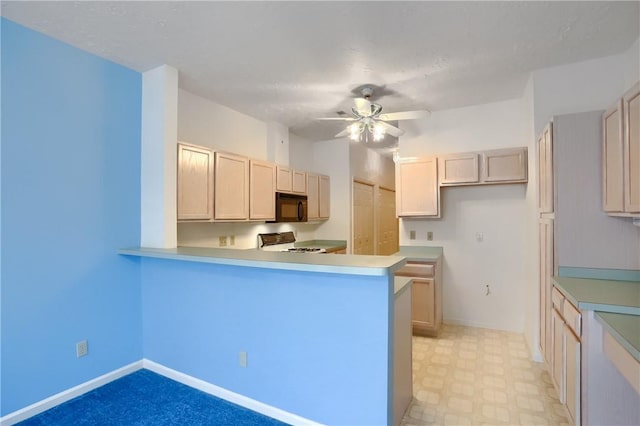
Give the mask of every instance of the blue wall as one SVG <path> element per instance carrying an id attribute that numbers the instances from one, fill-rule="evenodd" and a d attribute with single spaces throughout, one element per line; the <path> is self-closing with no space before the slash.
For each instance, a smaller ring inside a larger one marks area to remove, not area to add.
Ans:
<path id="1" fill-rule="evenodd" d="M 4 415 L 142 358 L 139 262 L 115 254 L 118 248 L 138 245 L 140 232 L 140 171 L 141 75 L 135 72 L 32 31 L 2 18 L 2 42 L 1 215 L 1 329 L 2 389 L 0 414 Z M 88 338 L 89 356 L 78 359 L 75 354 L 75 342 Z"/>
<path id="2" fill-rule="evenodd" d="M 388 383 L 393 383 L 388 350 L 390 337 L 390 282 L 387 276 L 372 277 L 259 269 L 143 258 L 142 265 L 143 333 L 145 358 L 273 406 L 325 424 L 380 425 L 392 421 Z M 248 368 L 240 368 L 238 359 L 240 351 L 247 351 Z"/>

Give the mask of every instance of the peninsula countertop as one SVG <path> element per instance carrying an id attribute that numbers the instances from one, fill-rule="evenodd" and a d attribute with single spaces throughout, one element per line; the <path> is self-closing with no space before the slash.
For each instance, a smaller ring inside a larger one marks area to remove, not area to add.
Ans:
<path id="1" fill-rule="evenodd" d="M 242 250 L 215 248 L 181 247 L 168 249 L 137 247 L 118 250 L 118 254 L 123 255 L 178 260 L 185 261 L 260 268 L 355 275 L 363 275 L 376 276 L 393 275 L 394 271 L 406 263 L 406 258 L 399 256 L 379 256 L 347 255 L 333 256 L 321 254 L 274 252 L 255 250 Z"/>
<path id="2" fill-rule="evenodd" d="M 434 262 L 438 260 L 442 257 L 443 253 L 443 247 L 415 246 L 400 246 L 399 251 L 393 254 L 393 256 L 400 256 L 404 257 L 409 261 L 429 261 Z"/>
<path id="3" fill-rule="evenodd" d="M 634 281 L 623 281 L 595 279 L 560 277 L 554 276 L 553 281 L 556 286 L 575 306 L 581 310 L 587 310 L 607 312 L 636 315 L 640 315 L 640 282 Z"/>

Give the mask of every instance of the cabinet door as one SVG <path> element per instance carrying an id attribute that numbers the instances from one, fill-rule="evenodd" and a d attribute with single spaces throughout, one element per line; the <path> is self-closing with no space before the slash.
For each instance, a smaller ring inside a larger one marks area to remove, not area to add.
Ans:
<path id="1" fill-rule="evenodd" d="M 250 193 L 249 218 L 253 220 L 275 220 L 275 191 L 276 169 L 274 164 L 262 161 L 254 160 L 250 160 L 250 180 L 249 185 Z"/>
<path id="2" fill-rule="evenodd" d="M 454 154 L 443 156 L 438 158 L 438 167 L 440 184 L 444 185 L 468 183 L 475 183 L 479 181 L 479 167 L 478 154 L 474 153 L 465 153 L 463 154 Z"/>
<path id="3" fill-rule="evenodd" d="M 625 202 L 625 212 L 632 213 L 640 213 L 640 83 L 636 83 L 634 87 L 624 95 L 623 104 L 625 130 L 624 137 L 624 172 Z"/>
<path id="4" fill-rule="evenodd" d="M 415 330 L 422 331 L 432 329 L 435 327 L 435 296 L 434 279 L 426 278 L 414 278 L 412 288 L 412 322 Z"/>
<path id="5" fill-rule="evenodd" d="M 549 123 L 543 131 L 538 140 L 538 208 L 541 213 L 552 213 L 554 210 L 554 183 L 553 160 L 553 142 L 552 123 Z"/>
<path id="6" fill-rule="evenodd" d="M 214 217 L 217 220 L 246 220 L 248 217 L 249 203 L 249 160 L 245 157 L 230 154 L 215 152 L 215 194 Z"/>
<path id="7" fill-rule="evenodd" d="M 179 143 L 178 148 L 177 185 L 177 220 L 213 220 L 214 171 L 213 150 L 206 148 Z"/>
<path id="8" fill-rule="evenodd" d="M 292 192 L 300 194 L 307 194 L 307 174 L 304 172 L 293 170 L 292 173 Z"/>
<path id="9" fill-rule="evenodd" d="M 551 319 L 553 338 L 553 346 L 551 370 L 551 374 L 554 385 L 557 391 L 560 402 L 564 404 L 566 402 L 565 385 L 565 340 L 564 336 L 565 325 L 563 320 L 557 310 L 552 309 Z"/>
<path id="10" fill-rule="evenodd" d="M 308 220 L 314 220 L 319 218 L 319 175 L 309 173 L 307 176 L 307 196 Z"/>
<path id="11" fill-rule="evenodd" d="M 548 262 L 548 249 L 549 245 L 547 228 L 548 224 L 548 220 L 543 219 L 539 221 L 539 281 L 539 340 L 540 350 L 546 362 L 550 364 L 552 347 L 551 340 L 550 319 L 551 309 L 551 298 L 550 293 L 551 291 L 549 278 L 550 274 Z"/>
<path id="12" fill-rule="evenodd" d="M 292 171 L 287 167 L 281 166 L 277 166 L 276 188 L 278 192 L 292 192 Z"/>
<path id="13" fill-rule="evenodd" d="M 623 126 L 622 99 L 603 114 L 603 209 L 606 212 L 622 212 L 624 209 L 624 193 L 623 184 L 624 172 Z"/>
<path id="14" fill-rule="evenodd" d="M 574 425 L 580 425 L 581 378 L 580 374 L 581 368 L 581 344 L 579 339 L 574 335 L 569 327 L 565 324 L 565 376 L 566 388 L 565 392 L 566 396 L 565 401 L 569 413 Z"/>
<path id="15" fill-rule="evenodd" d="M 399 160 L 396 164 L 396 213 L 398 217 L 440 217 L 439 200 L 439 188 L 437 180 L 437 160 L 435 157 L 412 160 Z"/>
<path id="16" fill-rule="evenodd" d="M 318 188 L 319 195 L 318 200 L 319 198 L 319 218 L 324 219 L 328 219 L 330 216 L 330 180 L 329 176 L 320 175 Z"/>
<path id="17" fill-rule="evenodd" d="M 512 148 L 487 151 L 483 152 L 482 182 L 501 182 L 522 181 L 527 179 L 526 148 Z"/>

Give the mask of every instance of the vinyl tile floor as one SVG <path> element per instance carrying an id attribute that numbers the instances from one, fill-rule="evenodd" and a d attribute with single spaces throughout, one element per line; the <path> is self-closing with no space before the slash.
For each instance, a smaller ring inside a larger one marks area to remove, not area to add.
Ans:
<path id="1" fill-rule="evenodd" d="M 564 408 L 559 401 L 549 375 L 541 364 L 531 361 L 523 335 L 509 332 L 444 324 L 439 338 L 413 336 L 413 386 L 414 398 L 402 421 L 401 426 L 435 425 L 569 425 Z"/>

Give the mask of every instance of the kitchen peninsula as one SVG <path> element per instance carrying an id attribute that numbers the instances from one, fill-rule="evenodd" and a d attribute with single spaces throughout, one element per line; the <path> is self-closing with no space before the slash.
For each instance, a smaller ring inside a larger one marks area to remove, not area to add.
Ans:
<path id="1" fill-rule="evenodd" d="M 325 424 L 393 424 L 393 337 L 394 272 L 406 262 L 402 256 L 338 256 L 205 248 L 187 248 L 165 249 L 135 248 L 118 251 L 135 262 L 140 262 L 143 308 L 143 352 L 148 360 L 308 420 Z M 246 353 L 246 368 L 238 364 L 239 352 Z"/>

